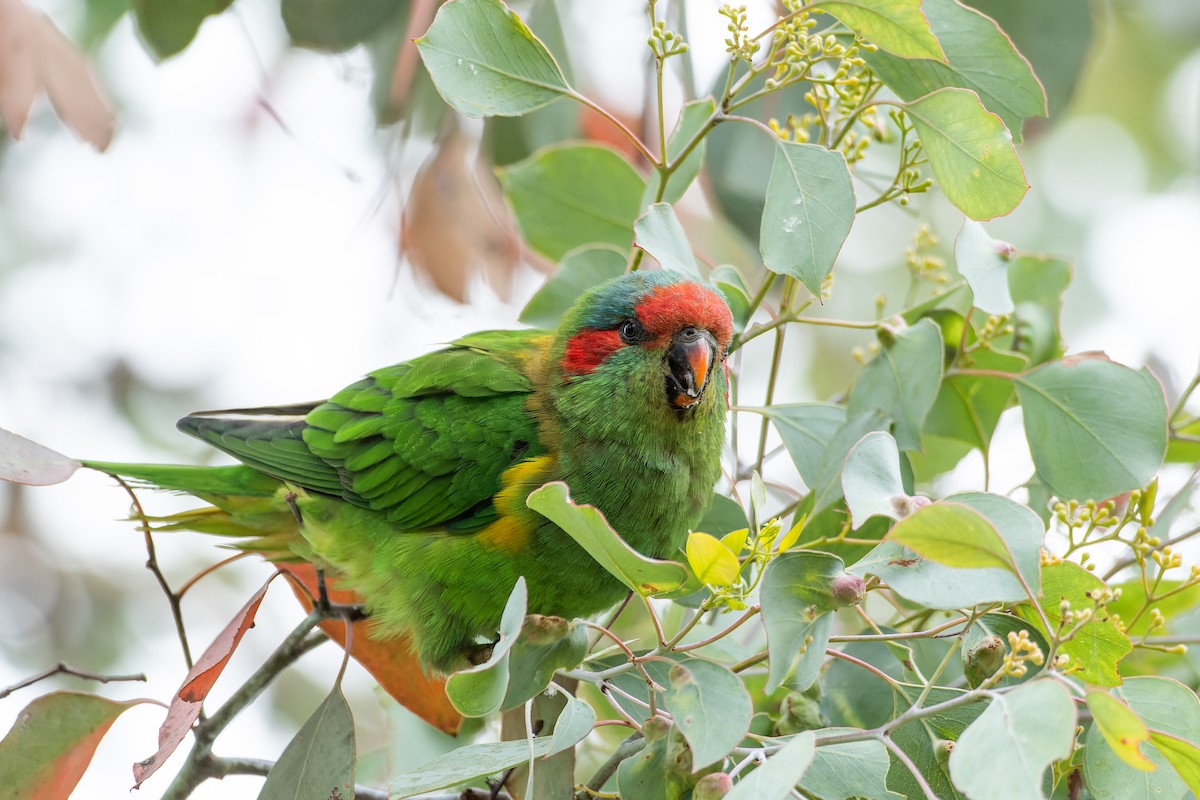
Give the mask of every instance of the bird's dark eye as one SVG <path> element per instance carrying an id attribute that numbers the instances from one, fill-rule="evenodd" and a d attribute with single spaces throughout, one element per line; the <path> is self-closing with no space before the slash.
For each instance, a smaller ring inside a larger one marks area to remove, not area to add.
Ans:
<path id="1" fill-rule="evenodd" d="M 630 317 L 621 322 L 618 328 L 618 332 L 620 337 L 625 344 L 637 344 L 645 341 L 645 329 L 638 319 Z"/>

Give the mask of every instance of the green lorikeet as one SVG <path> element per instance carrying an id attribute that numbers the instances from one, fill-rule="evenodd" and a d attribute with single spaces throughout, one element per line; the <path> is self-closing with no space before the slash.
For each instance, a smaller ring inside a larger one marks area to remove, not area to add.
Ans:
<path id="1" fill-rule="evenodd" d="M 194 413 L 181 420 L 178 427 L 239 459 L 241 466 L 182 467 L 84 462 L 90 467 L 202 498 L 213 506 L 163 519 L 164 526 L 255 537 L 246 546 L 282 560 L 299 556 L 319 565 L 364 600 L 374 635 L 407 637 L 425 669 L 442 674 L 474 662 L 494 638 L 505 602 L 519 575 L 527 580 L 529 613 L 570 617 L 589 616 L 619 602 L 627 590 L 558 527 L 524 505 L 530 492 L 549 481 L 565 481 L 575 501 L 596 506 L 625 540 L 645 555 L 662 558 L 678 551 L 689 528 L 698 524 L 719 476 L 728 388 L 722 365 L 733 333 L 730 311 L 719 293 L 673 272 L 635 272 L 600 285 L 583 295 L 555 330 L 485 331 L 464 337 L 445 349 L 374 372 L 323 402 L 282 407 Z"/>

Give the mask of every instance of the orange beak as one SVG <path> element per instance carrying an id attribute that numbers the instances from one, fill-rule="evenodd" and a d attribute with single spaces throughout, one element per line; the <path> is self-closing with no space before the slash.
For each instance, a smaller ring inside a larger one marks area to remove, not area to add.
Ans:
<path id="1" fill-rule="evenodd" d="M 705 330 L 689 327 L 678 332 L 673 338 L 667 354 L 669 373 L 667 380 L 667 392 L 668 402 L 677 409 L 690 408 L 699 402 L 702 397 L 711 373 L 711 368 L 716 356 L 716 341 L 712 334 Z"/>

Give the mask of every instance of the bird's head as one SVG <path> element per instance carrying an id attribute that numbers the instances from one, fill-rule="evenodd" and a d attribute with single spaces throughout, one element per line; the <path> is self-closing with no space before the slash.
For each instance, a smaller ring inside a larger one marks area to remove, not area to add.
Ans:
<path id="1" fill-rule="evenodd" d="M 725 411 L 726 383 L 722 367 L 732 336 L 732 317 L 728 306 L 717 290 L 671 271 L 636 271 L 598 285 L 583 295 L 565 316 L 554 341 L 549 368 L 551 382 L 561 392 L 593 407 L 620 404 L 656 408 L 686 420 L 703 409 Z"/>

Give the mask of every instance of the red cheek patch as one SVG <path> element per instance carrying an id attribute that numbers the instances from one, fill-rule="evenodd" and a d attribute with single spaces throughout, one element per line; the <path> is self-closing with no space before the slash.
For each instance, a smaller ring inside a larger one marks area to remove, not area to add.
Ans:
<path id="1" fill-rule="evenodd" d="M 723 351 L 732 337 L 732 319 L 730 311 L 724 299 L 709 289 L 694 283 L 682 283 L 660 287 L 651 292 L 636 308 L 636 314 L 651 335 L 656 339 L 671 335 L 688 326 L 702 327 L 710 331 L 716 338 Z"/>
<path id="2" fill-rule="evenodd" d="M 618 332 L 614 330 L 604 330 L 584 329 L 568 340 L 560 366 L 564 377 L 586 374 L 593 372 L 606 358 L 623 345 Z"/>

